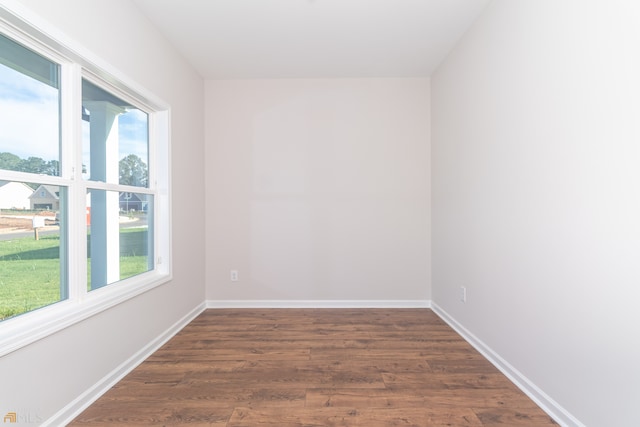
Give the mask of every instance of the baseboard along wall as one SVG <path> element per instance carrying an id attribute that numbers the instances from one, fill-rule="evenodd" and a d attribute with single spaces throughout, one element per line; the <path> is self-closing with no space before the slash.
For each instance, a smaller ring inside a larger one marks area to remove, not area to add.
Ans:
<path id="1" fill-rule="evenodd" d="M 44 422 L 41 426 L 46 427 L 64 426 L 69 423 L 117 383 L 167 342 L 201 313 L 206 309 L 205 303 L 201 303 L 175 323 L 169 328 L 131 357 L 55 414 Z"/>
<path id="2" fill-rule="evenodd" d="M 213 309 L 236 308 L 431 308 L 431 300 L 208 300 L 205 307 Z"/>
<path id="3" fill-rule="evenodd" d="M 458 333 L 466 341 L 471 345 L 499 370 L 513 383 L 559 424 L 564 427 L 587 427 L 560 405 L 491 348 L 469 331 L 437 304 L 432 302 L 431 308 L 438 316 Z"/>

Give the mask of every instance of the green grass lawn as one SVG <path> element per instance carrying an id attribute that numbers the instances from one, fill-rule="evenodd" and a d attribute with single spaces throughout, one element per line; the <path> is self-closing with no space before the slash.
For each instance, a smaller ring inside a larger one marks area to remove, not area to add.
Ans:
<path id="1" fill-rule="evenodd" d="M 60 263 L 59 250 L 60 242 L 59 235 L 42 236 L 38 241 L 31 237 L 0 241 L 0 320 L 42 307 L 60 301 Z M 146 243 L 147 229 L 122 229 L 120 233 L 120 278 L 123 279 L 148 271 Z M 90 261 L 88 267 L 90 274 Z"/>
<path id="2" fill-rule="evenodd" d="M 50 304 L 60 299 L 60 276 L 59 247 L 59 236 L 43 236 L 38 242 L 32 237 L 4 241 L 0 241 L 0 319 L 6 318 Z"/>

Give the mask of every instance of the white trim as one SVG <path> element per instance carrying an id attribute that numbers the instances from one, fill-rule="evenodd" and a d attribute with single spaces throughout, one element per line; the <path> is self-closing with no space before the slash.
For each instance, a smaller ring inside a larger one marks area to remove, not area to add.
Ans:
<path id="1" fill-rule="evenodd" d="M 23 314 L 15 317 L 3 320 L 0 329 L 0 357 L 10 353 L 59 331 L 150 290 L 169 281 L 172 277 L 167 274 L 161 274 L 153 271 L 146 274 L 142 274 L 94 291 L 83 299 L 65 300 Z"/>
<path id="2" fill-rule="evenodd" d="M 206 307 L 212 309 L 235 308 L 431 308 L 431 300 L 206 300 Z"/>
<path id="3" fill-rule="evenodd" d="M 512 382 L 558 423 L 562 426 L 567 427 L 586 427 L 576 418 L 503 358 L 486 344 L 463 326 L 433 301 L 430 306 L 435 313 L 487 359 L 498 369 Z"/>
<path id="4" fill-rule="evenodd" d="M 201 303 L 187 314 L 131 357 L 120 365 L 43 423 L 42 426 L 57 426 L 66 425 L 92 404 L 118 382 L 167 342 L 206 309 L 205 304 Z"/>

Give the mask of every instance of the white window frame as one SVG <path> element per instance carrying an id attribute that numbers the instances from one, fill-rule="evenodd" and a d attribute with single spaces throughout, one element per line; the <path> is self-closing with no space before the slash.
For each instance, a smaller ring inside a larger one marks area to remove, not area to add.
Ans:
<path id="1" fill-rule="evenodd" d="M 77 43 L 35 16 L 30 16 L 29 10 L 17 10 L 15 4 L 10 10 L 0 3 L 0 33 L 45 57 L 61 65 L 61 129 L 60 176 L 49 176 L 1 170 L 0 179 L 68 187 L 68 218 L 67 222 L 68 244 L 66 259 L 68 266 L 68 298 L 0 322 L 0 357 L 50 335 L 172 280 L 170 174 L 170 106 Z M 82 104 L 81 83 L 83 77 L 149 114 L 149 184 L 147 188 L 129 186 L 125 191 L 152 194 L 154 201 L 153 239 L 155 261 L 153 270 L 87 292 L 86 197 L 87 187 L 121 191 L 124 186 L 84 181 L 82 174 L 82 121 L 80 113 Z"/>

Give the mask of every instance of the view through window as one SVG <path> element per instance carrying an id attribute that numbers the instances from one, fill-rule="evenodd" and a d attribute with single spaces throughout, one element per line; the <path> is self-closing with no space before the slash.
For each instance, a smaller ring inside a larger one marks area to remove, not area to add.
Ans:
<path id="1" fill-rule="evenodd" d="M 148 232 L 149 223 L 153 222 L 153 196 L 123 188 L 119 192 L 99 188 L 90 188 L 98 182 L 121 186 L 148 187 L 148 159 L 149 155 L 148 130 L 148 115 L 131 104 L 84 79 L 82 83 L 83 149 L 83 175 L 89 186 L 86 196 L 87 228 L 87 245 L 89 249 L 87 282 L 90 290 L 97 289 L 120 280 L 153 269 L 153 235 Z"/>
<path id="2" fill-rule="evenodd" d="M 26 182 L 12 179 L 0 179 L 0 320 L 65 299 L 67 295 L 67 284 L 62 275 L 66 267 L 65 256 L 60 249 L 65 226 L 56 219 L 56 212 L 60 212 L 60 203 L 66 203 L 59 186 L 50 186 L 37 180 L 41 175 L 58 176 L 60 171 L 60 66 L 0 35 L 0 170 L 21 172 L 33 176 L 33 181 Z"/>
<path id="3" fill-rule="evenodd" d="M 86 293 L 154 270 L 155 218 L 156 189 L 150 179 L 154 165 L 151 161 L 149 132 L 150 113 L 136 105 L 124 91 L 116 95 L 95 77 L 81 79 L 82 105 L 73 110 L 61 102 L 69 88 L 61 84 L 65 70 L 63 62 L 57 62 L 0 34 L 0 321 Z M 82 130 L 80 138 L 66 137 L 61 124 L 66 121 L 77 124 Z M 87 271 L 83 279 L 69 272 Z"/>

